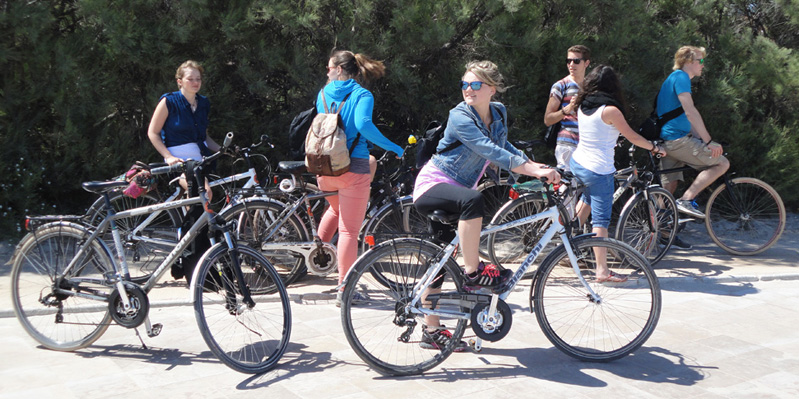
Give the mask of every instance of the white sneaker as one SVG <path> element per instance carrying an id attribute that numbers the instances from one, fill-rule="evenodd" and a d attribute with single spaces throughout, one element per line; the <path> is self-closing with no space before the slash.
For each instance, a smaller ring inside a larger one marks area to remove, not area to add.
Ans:
<path id="1" fill-rule="evenodd" d="M 693 200 L 687 200 L 679 199 L 675 201 L 679 211 L 687 214 L 697 218 L 703 219 L 706 217 L 704 213 L 700 211 L 697 203 Z"/>

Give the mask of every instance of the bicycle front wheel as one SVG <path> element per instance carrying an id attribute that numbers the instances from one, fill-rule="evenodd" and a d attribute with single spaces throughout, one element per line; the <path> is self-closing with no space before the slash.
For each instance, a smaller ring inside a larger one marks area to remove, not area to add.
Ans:
<path id="1" fill-rule="evenodd" d="M 484 239 L 488 243 L 487 248 L 490 259 L 495 265 L 511 266 L 520 263 L 532 250 L 539 241 L 548 226 L 546 219 L 534 223 L 530 223 L 490 234 Z M 540 193 L 528 193 L 503 206 L 495 215 L 492 224 L 499 225 L 540 213 L 546 208 L 546 204 Z"/>
<path id="2" fill-rule="evenodd" d="M 631 246 L 647 258 L 652 265 L 662 259 L 670 248 L 677 234 L 678 218 L 678 213 L 675 200 L 671 193 L 660 187 L 647 187 L 646 193 L 642 192 L 630 199 L 623 209 L 619 218 L 615 238 Z"/>
<path id="3" fill-rule="evenodd" d="M 536 276 L 531 300 L 538 323 L 546 337 L 560 350 L 568 355 L 583 361 L 611 361 L 625 356 L 639 348 L 652 334 L 658 322 L 661 310 L 661 292 L 656 275 L 645 258 L 628 245 L 614 239 L 591 237 L 579 237 L 572 240 L 580 273 L 598 296 L 598 300 L 594 300 L 584 287 L 568 258 L 565 247 L 561 245 L 545 259 Z M 600 248 L 607 252 L 606 261 L 610 271 L 628 276 L 627 281 L 615 283 L 606 282 L 598 283 L 595 278 L 597 259 L 594 250 Z"/>
<path id="4" fill-rule="evenodd" d="M 715 189 L 707 202 L 705 223 L 710 237 L 719 247 L 734 255 L 754 255 L 762 252 L 774 245 L 783 233 L 786 223 L 786 209 L 780 196 L 770 185 L 758 179 L 746 177 L 732 179 L 729 186 L 724 184 Z"/>
<path id="5" fill-rule="evenodd" d="M 100 294 L 110 294 L 110 289 L 98 283 L 78 282 L 77 278 L 104 281 L 105 273 L 113 270 L 110 256 L 98 241 L 85 242 L 86 236 L 84 229 L 65 223 L 56 222 L 39 228 L 36 232 L 26 235 L 19 245 L 13 259 L 11 275 L 11 285 L 13 308 L 18 319 L 27 333 L 46 348 L 61 351 L 72 351 L 89 346 L 106 331 L 111 321 L 107 302 L 70 295 L 79 291 L 84 292 L 89 289 Z M 87 249 L 68 274 L 63 274 L 66 267 L 84 245 Z M 70 293 L 56 292 L 57 287 Z"/>
<path id="6" fill-rule="evenodd" d="M 275 367 L 287 348 L 291 330 L 291 314 L 288 294 L 278 273 L 258 251 L 245 246 L 239 246 L 236 252 L 229 252 L 226 245 L 219 243 L 207 251 L 200 261 L 200 268 L 193 292 L 195 316 L 202 336 L 211 351 L 226 365 L 239 372 L 256 374 L 265 372 Z M 232 257 L 235 253 L 243 273 L 256 278 L 245 278 L 245 283 L 250 289 L 255 306 L 251 308 L 243 302 L 240 282 L 235 277 Z"/>
<path id="7" fill-rule="evenodd" d="M 341 306 L 342 325 L 348 341 L 358 356 L 372 368 L 384 375 L 411 375 L 423 373 L 444 361 L 453 351 L 460 342 L 466 326 L 466 318 L 442 318 L 442 323 L 447 326 L 452 335 L 448 343 L 436 349 L 424 349 L 421 342 L 425 339 L 425 328 L 423 316 L 412 311 L 410 304 L 413 298 L 413 288 L 430 266 L 434 265 L 440 255 L 441 248 L 423 240 L 411 238 L 402 238 L 381 243 L 359 258 L 348 273 Z M 462 293 L 462 272 L 453 259 L 449 259 L 437 279 L 444 292 Z M 469 313 L 468 309 L 462 308 L 457 301 L 448 301 L 441 299 L 436 309 Z M 374 276 L 390 279 L 389 285 Z"/>
<path id="8" fill-rule="evenodd" d="M 308 234 L 302 220 L 295 214 L 290 216 L 271 236 L 267 237 L 273 224 L 278 218 L 285 206 L 279 203 L 258 198 L 249 198 L 225 210 L 220 214 L 226 221 L 235 220 L 237 224 L 234 234 L 236 239 L 251 247 L 260 249 L 263 242 L 308 242 Z M 303 255 L 295 251 L 278 249 L 270 249 L 261 253 L 279 273 L 285 285 L 289 285 L 307 272 Z"/>

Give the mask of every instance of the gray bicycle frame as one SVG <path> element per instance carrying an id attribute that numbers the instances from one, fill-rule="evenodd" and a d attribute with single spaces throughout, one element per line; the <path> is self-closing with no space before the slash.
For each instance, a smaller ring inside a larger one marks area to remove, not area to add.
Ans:
<path id="1" fill-rule="evenodd" d="M 97 237 L 114 221 L 130 217 L 187 206 L 202 204 L 203 200 L 200 196 L 187 199 L 158 204 L 117 212 L 110 217 L 106 215 L 99 225 L 93 231 L 87 240 L 89 242 L 96 240 L 109 255 L 111 252 L 103 241 Z M 202 215 L 177 243 L 165 240 L 155 240 L 161 241 L 166 245 L 175 245 L 174 248 L 153 273 L 151 277 L 141 287 L 146 293 L 150 291 L 165 272 L 168 266 L 171 266 L 196 237 L 198 231 L 208 223 L 209 217 L 206 211 Z M 123 301 L 127 300 L 121 277 L 128 274 L 128 269 L 122 246 L 122 241 L 118 229 L 112 226 L 112 234 L 114 238 L 116 258 L 111 257 L 113 270 L 115 274 L 113 283 L 119 284 L 120 293 Z M 75 265 L 88 249 L 89 245 L 83 245 L 63 271 L 61 275 L 66 275 Z M 84 296 L 90 299 L 105 300 L 105 298 L 86 295 L 67 290 L 55 289 L 59 293 L 67 295 Z M 109 281 L 76 277 L 71 279 L 80 282 L 87 282 L 102 285 L 108 285 Z M 215 244 L 213 239 L 211 245 Z"/>
<path id="2" fill-rule="evenodd" d="M 547 219 L 549 226 L 542 237 L 524 260 L 509 282 L 506 290 L 499 294 L 493 294 L 488 314 L 492 314 L 496 311 L 497 299 L 505 300 L 538 256 L 555 235 L 559 233 L 575 274 L 592 299 L 599 302 L 600 298 L 590 286 L 581 273 L 571 243 L 563 225 L 559 221 L 560 213 L 556 207 L 552 206 L 539 213 L 495 226 L 489 225 L 481 231 L 480 237 L 501 231 Z M 425 309 L 419 306 L 423 292 L 432 284 L 440 270 L 453 254 L 460 239 L 457 235 L 444 250 L 443 254 L 438 262 L 427 270 L 420 280 L 415 285 L 412 292 L 412 300 L 405 308 L 411 313 L 426 315 L 433 315 L 466 319 L 471 318 L 469 313 L 441 310 Z"/>

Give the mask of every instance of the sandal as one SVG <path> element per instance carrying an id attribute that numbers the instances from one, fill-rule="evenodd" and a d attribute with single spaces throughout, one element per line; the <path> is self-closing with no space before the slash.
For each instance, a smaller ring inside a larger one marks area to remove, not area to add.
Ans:
<path id="1" fill-rule="evenodd" d="M 608 277 L 602 278 L 597 277 L 596 280 L 597 283 L 601 283 L 608 282 L 617 283 L 626 282 L 629 278 L 625 275 L 618 274 L 612 271 L 610 271 L 610 273 Z"/>

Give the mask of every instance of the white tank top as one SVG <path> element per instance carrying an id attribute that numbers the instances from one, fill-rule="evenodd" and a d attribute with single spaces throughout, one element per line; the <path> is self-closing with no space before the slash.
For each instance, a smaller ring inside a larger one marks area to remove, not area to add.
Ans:
<path id="1" fill-rule="evenodd" d="M 606 106 L 602 105 L 591 115 L 585 115 L 580 108 L 578 111 L 579 129 L 579 141 L 576 149 L 572 156 L 575 161 L 585 168 L 595 173 L 603 175 L 610 174 L 615 172 L 614 159 L 614 150 L 619 134 L 618 129 L 604 122 L 601 116 Z"/>

